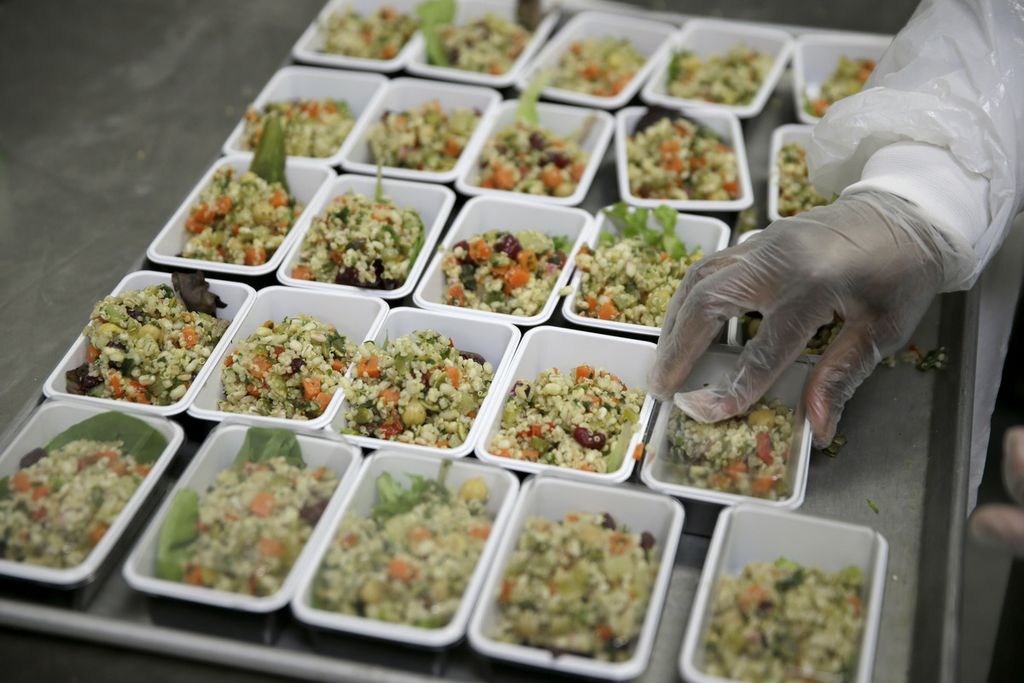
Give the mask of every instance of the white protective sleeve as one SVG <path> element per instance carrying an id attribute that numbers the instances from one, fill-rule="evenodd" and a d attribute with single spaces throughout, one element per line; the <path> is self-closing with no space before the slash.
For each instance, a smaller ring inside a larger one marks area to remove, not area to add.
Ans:
<path id="1" fill-rule="evenodd" d="M 868 188 L 884 189 L 910 200 L 954 244 L 973 252 L 974 268 L 946 283 L 946 290 L 969 288 L 1001 244 L 1024 199 L 1024 0 L 924 0 L 877 65 L 863 92 L 834 103 L 814 129 L 808 151 L 811 180 L 825 196 Z M 980 205 L 976 198 L 979 192 L 986 198 Z"/>

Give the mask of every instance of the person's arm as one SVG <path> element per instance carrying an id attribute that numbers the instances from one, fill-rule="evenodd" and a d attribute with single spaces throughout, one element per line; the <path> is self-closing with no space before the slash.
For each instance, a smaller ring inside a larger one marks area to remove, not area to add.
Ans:
<path id="1" fill-rule="evenodd" d="M 805 390 L 805 401 L 817 445 L 830 442 L 845 402 L 883 357 L 904 345 L 937 293 L 970 286 L 1002 240 L 1021 201 L 1024 148 L 1024 4 L 999 0 L 926 0 L 891 45 L 863 92 L 832 105 L 815 130 L 808 154 L 813 182 L 827 194 L 844 191 L 835 203 L 776 222 L 753 240 L 705 259 L 690 269 L 673 298 L 663 325 L 650 387 L 664 399 L 680 389 L 696 361 L 728 318 L 754 309 L 765 315 L 757 336 L 746 345 L 734 369 L 719 384 L 675 397 L 677 405 L 692 416 L 710 422 L 747 410 L 798 356 L 818 326 L 831 321 L 834 313 L 844 318 L 843 329 L 818 363 Z"/>

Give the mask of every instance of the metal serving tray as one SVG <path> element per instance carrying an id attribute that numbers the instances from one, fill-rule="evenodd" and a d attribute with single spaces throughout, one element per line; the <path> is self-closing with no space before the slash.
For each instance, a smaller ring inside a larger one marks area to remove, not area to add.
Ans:
<path id="1" fill-rule="evenodd" d="M 949 350 L 949 366 L 941 372 L 921 373 L 910 367 L 881 368 L 864 384 L 848 406 L 840 428 L 849 443 L 835 459 L 816 452 L 812 457 L 806 501 L 799 511 L 874 527 L 890 541 L 890 558 L 875 671 L 875 681 L 955 680 L 962 555 L 978 308 L 977 291 L 945 295 L 936 301 L 913 337 L 922 349 L 944 344 Z M 95 597 L 86 609 L 57 604 L 46 592 L 0 591 L 0 625 L 302 679 L 361 682 L 449 680 L 514 682 L 535 679 L 536 673 L 493 662 L 473 653 L 465 643 L 436 655 L 407 649 L 397 645 L 355 637 L 319 642 L 317 635 L 288 619 L 275 645 L 269 646 L 153 625 L 144 595 L 131 591 L 117 570 L 99 581 Z M 678 555 L 650 665 L 640 681 L 675 681 L 683 633 L 708 545 L 708 538 L 686 535 Z M 743 123 L 760 224 L 764 222 L 770 134 L 779 124 L 795 121 L 790 75 L 787 71 L 761 115 Z M 159 486 L 161 496 L 180 473 L 212 425 L 184 416 L 176 418 L 186 428 L 187 440 Z M 592 212 L 618 199 L 613 154 L 609 150 L 582 207 Z M 680 23 L 682 15 L 643 12 L 634 7 L 586 0 L 564 0 L 566 14 L 597 8 Z M 34 406 L 27 404 L 5 432 L 9 438 Z M 270 276 L 248 282 L 258 287 L 275 284 Z M 570 327 L 558 310 L 549 324 Z M 136 533 L 117 549 L 121 553 L 134 542 Z M 718 215 L 732 225 L 734 214 Z M 879 508 L 876 514 L 866 501 L 869 497 Z M 782 27 L 797 35 L 802 29 Z"/>

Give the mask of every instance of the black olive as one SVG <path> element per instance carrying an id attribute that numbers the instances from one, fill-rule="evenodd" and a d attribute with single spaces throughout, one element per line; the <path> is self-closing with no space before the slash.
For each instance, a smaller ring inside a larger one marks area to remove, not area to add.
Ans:
<path id="1" fill-rule="evenodd" d="M 136 308 L 127 309 L 127 313 L 129 316 L 137 321 L 142 322 L 145 320 L 145 316 L 144 312 L 140 309 Z"/>
<path id="2" fill-rule="evenodd" d="M 321 517 L 327 506 L 329 501 L 325 499 L 323 500 L 309 504 L 303 507 L 300 512 L 300 517 L 307 521 L 312 525 L 315 525 Z"/>
<path id="3" fill-rule="evenodd" d="M 641 535 L 641 539 L 640 546 L 644 551 L 648 551 L 655 546 L 655 538 L 650 532 L 644 531 Z"/>
<path id="4" fill-rule="evenodd" d="M 546 143 L 544 136 L 539 132 L 535 131 L 530 134 L 529 138 L 529 142 L 532 149 L 536 150 L 540 150 L 544 148 Z"/>
<path id="5" fill-rule="evenodd" d="M 562 169 L 569 165 L 570 161 L 567 155 L 561 152 L 554 152 L 546 156 L 546 163 L 554 164 L 557 168 Z"/>
<path id="6" fill-rule="evenodd" d="M 19 460 L 19 468 L 22 469 L 27 468 L 33 465 L 43 458 L 47 456 L 45 449 L 37 447 L 30 451 Z"/>
<path id="7" fill-rule="evenodd" d="M 306 363 L 302 358 L 294 358 L 290 364 L 290 369 L 292 374 L 299 372 Z"/>
<path id="8" fill-rule="evenodd" d="M 459 354 L 461 358 L 470 360 L 482 366 L 486 363 L 486 359 L 481 355 L 475 352 L 459 350 Z"/>
<path id="9" fill-rule="evenodd" d="M 615 531 L 616 528 L 616 524 L 614 519 L 609 513 L 605 512 L 602 518 L 602 527 L 608 529 Z"/>
<path id="10" fill-rule="evenodd" d="M 495 250 L 506 254 L 511 260 L 516 261 L 522 250 L 521 242 L 512 234 L 506 233 L 499 238 L 495 244 Z"/>
<path id="11" fill-rule="evenodd" d="M 360 286 L 358 271 L 353 267 L 347 267 L 339 271 L 335 279 L 336 284 L 355 286 Z"/>

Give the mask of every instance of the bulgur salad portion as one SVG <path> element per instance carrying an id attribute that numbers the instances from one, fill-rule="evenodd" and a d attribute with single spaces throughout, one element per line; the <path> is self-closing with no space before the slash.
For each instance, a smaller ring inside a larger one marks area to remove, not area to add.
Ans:
<path id="1" fill-rule="evenodd" d="M 368 288 L 391 290 L 403 286 L 425 240 L 425 229 L 420 215 L 413 209 L 400 207 L 390 199 L 379 195 L 375 199 L 350 191 L 335 198 L 313 220 L 300 248 L 297 263 L 291 271 L 291 277 L 298 279 Z"/>
<path id="2" fill-rule="evenodd" d="M 280 590 L 293 565 L 324 511 L 339 481 L 335 472 L 326 467 L 307 468 L 294 434 L 285 430 L 251 428 L 233 464 L 220 472 L 204 492 L 183 488 L 176 494 L 160 529 L 155 570 L 159 578 L 251 596 L 269 596 Z"/>
<path id="3" fill-rule="evenodd" d="M 150 470 L 153 463 L 166 446 L 167 441 L 159 432 L 137 418 L 113 412 L 98 415 L 78 423 L 56 437 L 43 447 L 34 448 L 20 459 L 19 468 L 13 475 L 0 478 L 0 559 L 56 568 L 76 567 L 85 560 L 116 520 Z"/>
<path id="4" fill-rule="evenodd" d="M 845 55 L 841 55 L 836 68 L 825 81 L 821 83 L 818 97 L 812 99 L 808 94 L 804 107 L 808 114 L 817 117 L 823 116 L 830 106 L 841 99 L 860 92 L 876 65 L 875 60 L 868 58 L 850 58 Z"/>
<path id="5" fill-rule="evenodd" d="M 342 521 L 317 573 L 312 592 L 312 604 L 319 609 L 426 628 L 441 628 L 450 622 L 457 610 L 491 531 L 493 521 L 486 508 L 490 492 L 482 477 L 467 479 L 456 492 L 444 484 L 445 462 L 439 479 L 428 479 L 412 474 L 409 487 L 404 487 L 389 473 L 380 474 L 375 483 L 379 499 L 368 516 L 350 514 Z"/>
<path id="6" fill-rule="evenodd" d="M 401 13 L 392 6 L 385 5 L 370 14 L 361 14 L 351 7 L 331 13 L 320 26 L 322 41 L 321 52 L 369 59 L 388 60 L 396 57 L 416 30 L 417 24 L 413 16 Z"/>
<path id="7" fill-rule="evenodd" d="M 588 155 L 575 140 L 557 134 L 535 122 L 519 119 L 515 123 L 500 130 L 485 145 L 478 161 L 481 187 L 540 195 L 560 197 L 570 196 L 575 190 L 586 168 Z"/>
<path id="8" fill-rule="evenodd" d="M 673 406 L 666 429 L 668 450 L 665 457 L 672 467 L 675 482 L 684 485 L 773 500 L 786 497 L 789 493 L 786 477 L 791 442 L 794 434 L 794 410 L 775 399 L 759 401 L 745 414 L 712 424 L 698 422 Z"/>
<path id="9" fill-rule="evenodd" d="M 488 451 L 498 456 L 599 473 L 614 472 L 622 465 L 630 441 L 638 426 L 640 413 L 645 396 L 642 390 L 629 388 L 615 375 L 602 369 L 581 365 L 564 374 L 557 368 L 543 370 L 534 381 L 516 380 L 502 411 L 500 428 L 488 444 Z"/>
<path id="10" fill-rule="evenodd" d="M 352 377 L 343 380 L 348 407 L 345 415 L 348 433 L 380 439 L 444 448 L 457 447 L 465 441 L 493 379 L 494 370 L 490 363 L 477 353 L 457 349 L 452 339 L 433 330 L 422 330 L 383 343 L 366 342 L 359 349 L 353 361 L 355 369 Z"/>
<path id="11" fill-rule="evenodd" d="M 625 88 L 647 60 L 628 39 L 607 35 L 599 37 L 590 37 L 574 41 L 561 56 L 552 76 L 550 86 L 602 97 L 613 97 Z"/>
<path id="12" fill-rule="evenodd" d="M 668 94 L 674 97 L 731 105 L 747 105 L 753 100 L 772 66 L 773 59 L 771 54 L 759 51 L 740 43 L 722 54 L 716 54 L 702 60 L 696 53 L 684 50 L 676 53 L 669 63 L 666 87 Z"/>
<path id="13" fill-rule="evenodd" d="M 430 100 L 414 108 L 403 111 L 385 111 L 378 122 L 368 129 L 367 138 L 373 162 L 384 166 L 426 171 L 447 171 L 454 167 L 480 119 L 481 111 L 458 106 L 446 112 L 439 100 Z"/>
<path id="14" fill-rule="evenodd" d="M 225 357 L 221 378 L 225 397 L 218 401 L 218 409 L 227 412 L 305 420 L 318 418 L 329 404 L 356 351 L 356 345 L 334 327 L 306 314 L 285 317 L 281 322 L 265 321 Z"/>
<path id="15" fill-rule="evenodd" d="M 638 125 L 636 132 L 628 137 L 626 143 L 628 180 L 631 193 L 641 198 L 726 201 L 739 198 L 741 191 L 737 158 L 734 150 L 723 142 L 721 136 L 713 130 L 676 114 L 668 113 L 646 126 Z"/>
<path id="16" fill-rule="evenodd" d="M 355 119 L 349 106 L 344 100 L 331 98 L 317 99 L 297 98 L 292 100 L 269 102 L 260 109 L 249 107 L 244 116 L 244 131 L 240 142 L 243 149 L 256 149 L 263 133 L 268 117 L 277 114 L 283 121 L 285 140 L 285 150 L 288 155 L 322 158 L 335 154 L 353 127 Z"/>
<path id="17" fill-rule="evenodd" d="M 716 584 L 704 652 L 704 673 L 739 681 L 782 683 L 810 681 L 849 681 L 855 671 L 864 619 L 861 597 L 865 583 L 860 568 L 849 566 L 835 573 L 801 565 L 781 557 L 774 562 L 750 563 L 737 575 L 723 575 Z"/>
<path id="18" fill-rule="evenodd" d="M 211 293 L 201 273 L 186 275 L 174 273 L 171 286 L 161 284 L 106 297 L 95 305 L 83 334 L 88 340 L 85 363 L 65 373 L 67 392 L 74 394 L 163 406 L 174 403 L 183 397 L 228 327 L 229 321 L 216 318 L 216 307 L 225 305 Z"/>
<path id="19" fill-rule="evenodd" d="M 791 142 L 782 146 L 776 160 L 778 172 L 778 213 L 784 217 L 789 217 L 818 206 L 829 204 L 830 200 L 819 194 L 809 180 L 805 146 L 797 142 Z"/>
<path id="20" fill-rule="evenodd" d="M 444 59 L 436 60 L 428 53 L 429 63 L 470 71 L 499 75 L 508 72 L 522 53 L 533 33 L 516 22 L 489 11 L 483 16 L 461 25 L 447 24 L 440 29 L 439 38 Z"/>
<path id="21" fill-rule="evenodd" d="M 661 326 L 672 296 L 689 268 L 705 255 L 699 247 L 689 252 L 675 233 L 678 212 L 662 205 L 651 212 L 644 208 L 631 208 L 621 202 L 604 211 L 619 229 L 619 233 L 601 232 L 596 248 L 582 247 L 576 257 L 575 264 L 581 275 L 575 311 L 585 317 L 655 327 Z M 651 213 L 661 226 L 661 231 L 648 227 Z"/>
<path id="22" fill-rule="evenodd" d="M 647 611 L 658 569 L 658 551 L 653 535 L 647 532 L 637 533 L 617 523 L 609 513 L 576 512 L 566 514 L 562 521 L 554 521 L 541 517 L 529 517 L 508 563 L 497 599 L 500 614 L 492 637 L 500 641 L 614 662 L 625 661 L 631 657 Z"/>
<path id="23" fill-rule="evenodd" d="M 513 233 L 501 230 L 493 230 L 458 242 L 444 253 L 442 265 L 445 276 L 445 303 L 450 305 L 522 316 L 532 316 L 544 307 L 567 259 L 571 244 L 568 239 L 560 236 L 552 237 L 535 230 L 525 230 Z"/>

